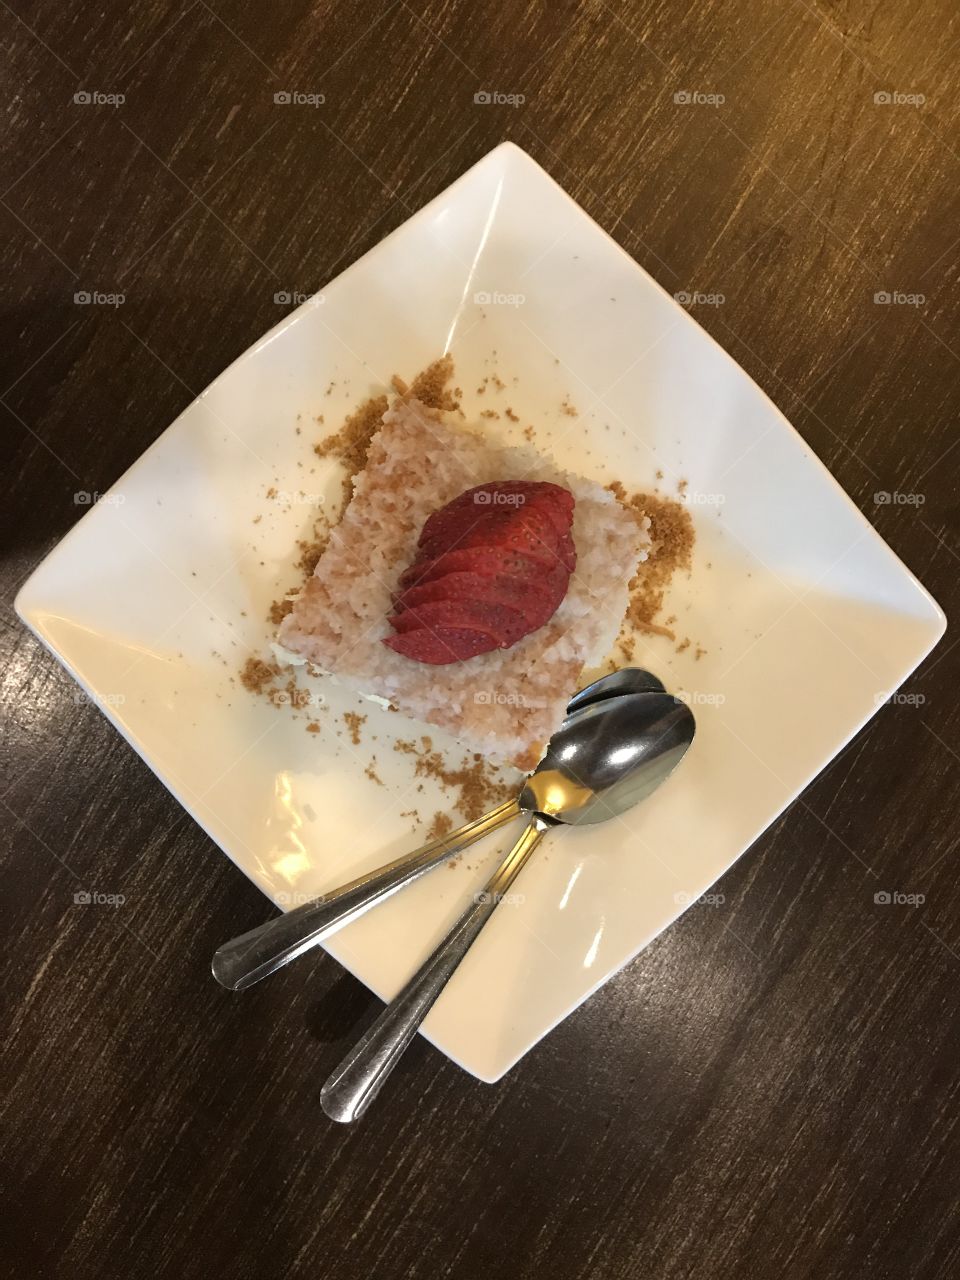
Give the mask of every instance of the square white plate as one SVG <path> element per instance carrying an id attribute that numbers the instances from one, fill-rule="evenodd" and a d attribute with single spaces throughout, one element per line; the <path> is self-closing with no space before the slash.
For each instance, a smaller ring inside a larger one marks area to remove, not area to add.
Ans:
<path id="1" fill-rule="evenodd" d="M 659 469 L 667 492 L 685 478 L 698 533 L 694 572 L 674 582 L 666 611 L 692 643 L 685 653 L 659 637 L 638 648 L 636 659 L 695 700 L 699 736 L 679 772 L 625 821 L 555 834 L 515 886 L 523 901 L 502 905 L 424 1025 L 427 1038 L 479 1079 L 493 1081 L 705 891 L 847 742 L 932 648 L 944 631 L 944 616 L 777 410 L 727 354 L 522 151 L 505 143 L 258 342 L 193 403 L 45 560 L 19 594 L 16 609 L 219 846 L 276 902 L 320 892 L 420 842 L 404 812 L 417 807 L 426 820 L 451 802 L 430 783 L 418 792 L 410 758 L 391 750 L 392 739 L 416 734 L 410 723 L 319 682 L 321 735 L 230 682 L 245 655 L 268 650 L 268 604 L 296 582 L 291 547 L 314 522 L 302 493 L 332 502 L 340 487 L 335 465 L 317 460 L 310 445 L 395 371 L 407 376 L 450 348 L 468 407 L 513 408 L 521 422 L 483 420 L 502 434 L 531 422 L 560 464 L 603 481 L 619 477 L 629 490 L 652 488 Z M 391 996 L 442 935 L 504 849 L 506 836 L 470 851 L 453 871 L 441 868 L 334 936 L 328 951 L 382 997 Z M 359 748 L 344 730 L 342 712 L 358 706 L 368 717 Z M 476 398 L 474 389 L 495 370 L 508 389 Z M 431 729 L 434 742 L 460 760 L 457 744 Z M 372 754 L 384 786 L 364 775 Z M 560 408 L 566 394 L 580 408 L 576 418 Z"/>

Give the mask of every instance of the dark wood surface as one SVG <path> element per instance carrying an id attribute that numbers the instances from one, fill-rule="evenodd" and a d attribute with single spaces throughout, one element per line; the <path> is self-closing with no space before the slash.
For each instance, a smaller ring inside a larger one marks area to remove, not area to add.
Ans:
<path id="1" fill-rule="evenodd" d="M 923 698 L 884 709 L 722 882 L 724 910 L 692 910 L 495 1086 L 481 1086 L 419 1041 L 362 1127 L 334 1127 L 319 1112 L 318 1087 L 377 1003 L 326 956 L 303 962 L 238 1001 L 215 987 L 207 968 L 214 945 L 263 917 L 264 899 L 218 852 L 12 615 L 15 588 L 80 515 L 72 493 L 106 488 L 220 370 L 276 320 L 275 289 L 315 290 L 505 137 L 515 139 L 668 289 L 724 293 L 727 302 L 697 317 L 767 391 L 949 614 L 957 607 L 960 209 L 960 14 L 953 0 L 709 0 L 636 3 L 416 0 L 382 3 L 0 0 L 5 140 L 0 168 L 2 400 L 5 439 L 3 693 L 3 1264 L 10 1277 L 274 1278 L 287 1276 L 708 1278 L 947 1277 L 960 1274 L 958 1089 L 957 653 L 951 633 L 904 690 Z M 91 875 L 127 897 L 122 912 L 77 909 L 72 894 Z M 322 111 L 275 108 L 281 90 L 325 93 Z M 81 289 L 125 293 L 122 309 L 74 305 Z M 925 895 L 919 908 L 875 905 L 877 888 Z M 474 105 L 482 89 L 526 96 L 522 107 Z M 923 306 L 874 304 L 876 291 L 924 294 Z M 879 490 L 923 494 L 923 505 L 875 505 Z M 679 92 L 723 94 L 722 106 L 675 104 Z M 74 103 L 76 92 L 126 95 L 122 106 Z M 925 102 L 875 103 L 874 94 L 924 95 Z"/>

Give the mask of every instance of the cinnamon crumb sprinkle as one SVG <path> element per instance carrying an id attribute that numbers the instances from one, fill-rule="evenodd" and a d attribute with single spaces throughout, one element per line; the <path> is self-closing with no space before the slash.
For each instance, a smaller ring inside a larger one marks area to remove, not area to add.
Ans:
<path id="1" fill-rule="evenodd" d="M 499 769 L 476 753 L 463 758 L 460 768 L 448 767 L 441 752 L 433 750 L 430 738 L 422 738 L 420 747 L 416 742 L 398 739 L 393 748 L 400 753 L 415 756 L 415 776 L 426 777 L 439 781 L 443 787 L 457 790 L 456 808 L 469 821 L 481 816 L 485 812 L 515 795 L 517 791 L 516 783 L 501 781 L 498 777 Z"/>
<path id="2" fill-rule="evenodd" d="M 279 626 L 282 621 L 291 611 L 293 607 L 293 601 L 284 597 L 271 603 L 268 616 L 271 623 L 275 626 Z"/>
<path id="3" fill-rule="evenodd" d="M 435 839 L 443 837 L 453 829 L 453 820 L 448 814 L 441 811 L 437 811 L 434 816 L 430 825 L 427 830 L 427 835 L 428 839 Z"/>
<path id="4" fill-rule="evenodd" d="M 505 410 L 506 417 L 513 422 L 519 422 L 519 415 L 517 415 L 511 407 L 507 407 Z"/>
<path id="5" fill-rule="evenodd" d="M 364 771 L 365 776 L 372 781 L 381 786 L 385 785 L 377 773 L 375 767 L 376 761 L 376 757 L 372 757 L 371 761 L 369 762 Z"/>
<path id="6" fill-rule="evenodd" d="M 315 445 L 314 452 L 321 458 L 333 456 L 342 462 L 351 477 L 359 472 L 365 467 L 371 439 L 379 428 L 388 406 L 387 395 L 377 395 L 364 402 L 359 408 L 349 415 L 340 429 Z"/>
<path id="7" fill-rule="evenodd" d="M 350 733 L 351 741 L 355 746 L 359 746 L 361 742 L 360 730 L 362 726 L 367 720 L 367 716 L 356 712 L 349 711 L 342 714 L 342 718 Z"/>
<path id="8" fill-rule="evenodd" d="M 280 667 L 274 662 L 266 662 L 258 658 L 252 657 L 247 659 L 240 671 L 240 680 L 243 687 L 254 694 L 263 694 L 270 688 L 280 673 Z"/>
<path id="9" fill-rule="evenodd" d="M 456 411 L 460 406 L 457 388 L 451 390 L 448 385 L 453 375 L 454 369 L 453 357 L 448 353 L 415 376 L 410 386 L 410 394 L 430 408 L 443 411 Z"/>
<path id="10" fill-rule="evenodd" d="M 695 539 L 695 531 L 689 511 L 681 502 L 656 495 L 640 493 L 628 494 L 620 482 L 616 481 L 606 487 L 622 503 L 639 517 L 650 517 L 651 557 L 641 564 L 629 585 L 630 598 L 626 618 L 627 625 L 641 633 L 664 635 L 673 642 L 677 637 L 668 627 L 655 623 L 671 580 L 678 570 L 690 570 Z"/>

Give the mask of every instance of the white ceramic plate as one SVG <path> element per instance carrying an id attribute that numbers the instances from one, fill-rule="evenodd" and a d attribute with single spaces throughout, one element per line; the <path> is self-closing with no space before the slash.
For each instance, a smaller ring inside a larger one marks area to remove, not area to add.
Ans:
<path id="1" fill-rule="evenodd" d="M 532 422 L 561 465 L 636 490 L 686 481 L 699 535 L 693 574 L 674 583 L 666 611 L 692 645 L 682 654 L 665 638 L 638 647 L 637 659 L 694 699 L 699 735 L 683 766 L 655 796 L 620 823 L 554 834 L 514 887 L 523 900 L 503 904 L 424 1025 L 427 1038 L 475 1076 L 492 1082 L 705 891 L 831 759 L 933 647 L 945 628 L 941 612 L 776 409 L 728 355 L 523 152 L 505 143 L 256 344 L 193 403 L 39 567 L 18 596 L 17 610 L 220 847 L 276 902 L 319 892 L 418 843 L 407 811 L 416 806 L 427 820 L 450 803 L 439 790 L 417 791 L 410 758 L 391 750 L 393 736 L 412 736 L 410 723 L 328 687 L 320 735 L 230 683 L 244 655 L 267 649 L 267 605 L 297 576 L 290 571 L 292 544 L 313 522 L 302 492 L 332 501 L 340 483 L 333 466 L 317 461 L 309 445 L 396 370 L 408 376 L 449 348 L 469 407 L 513 408 L 521 422 L 484 420 L 499 431 Z M 441 868 L 335 936 L 328 951 L 383 998 L 393 994 L 446 930 L 508 843 L 495 836 L 451 871 Z M 336 733 L 342 712 L 357 706 L 368 716 L 360 748 Z M 495 369 L 508 389 L 476 399 L 473 389 Z M 431 730 L 434 743 L 460 758 L 454 742 Z M 364 775 L 372 753 L 383 787 Z M 580 409 L 576 418 L 560 408 L 565 395 Z"/>

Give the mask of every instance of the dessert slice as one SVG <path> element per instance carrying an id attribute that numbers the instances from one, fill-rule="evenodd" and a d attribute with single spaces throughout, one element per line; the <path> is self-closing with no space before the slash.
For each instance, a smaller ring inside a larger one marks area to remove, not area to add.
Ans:
<path id="1" fill-rule="evenodd" d="M 627 605 L 627 584 L 649 549 L 649 522 L 628 511 L 601 485 L 564 472 L 532 449 L 497 446 L 408 395 L 397 397 L 372 440 L 364 470 L 355 477 L 353 495 L 311 577 L 281 625 L 278 639 L 287 651 L 365 695 L 384 699 L 411 717 L 449 730 L 469 748 L 529 770 L 560 722 L 584 667 L 603 661 L 614 642 Z"/>

